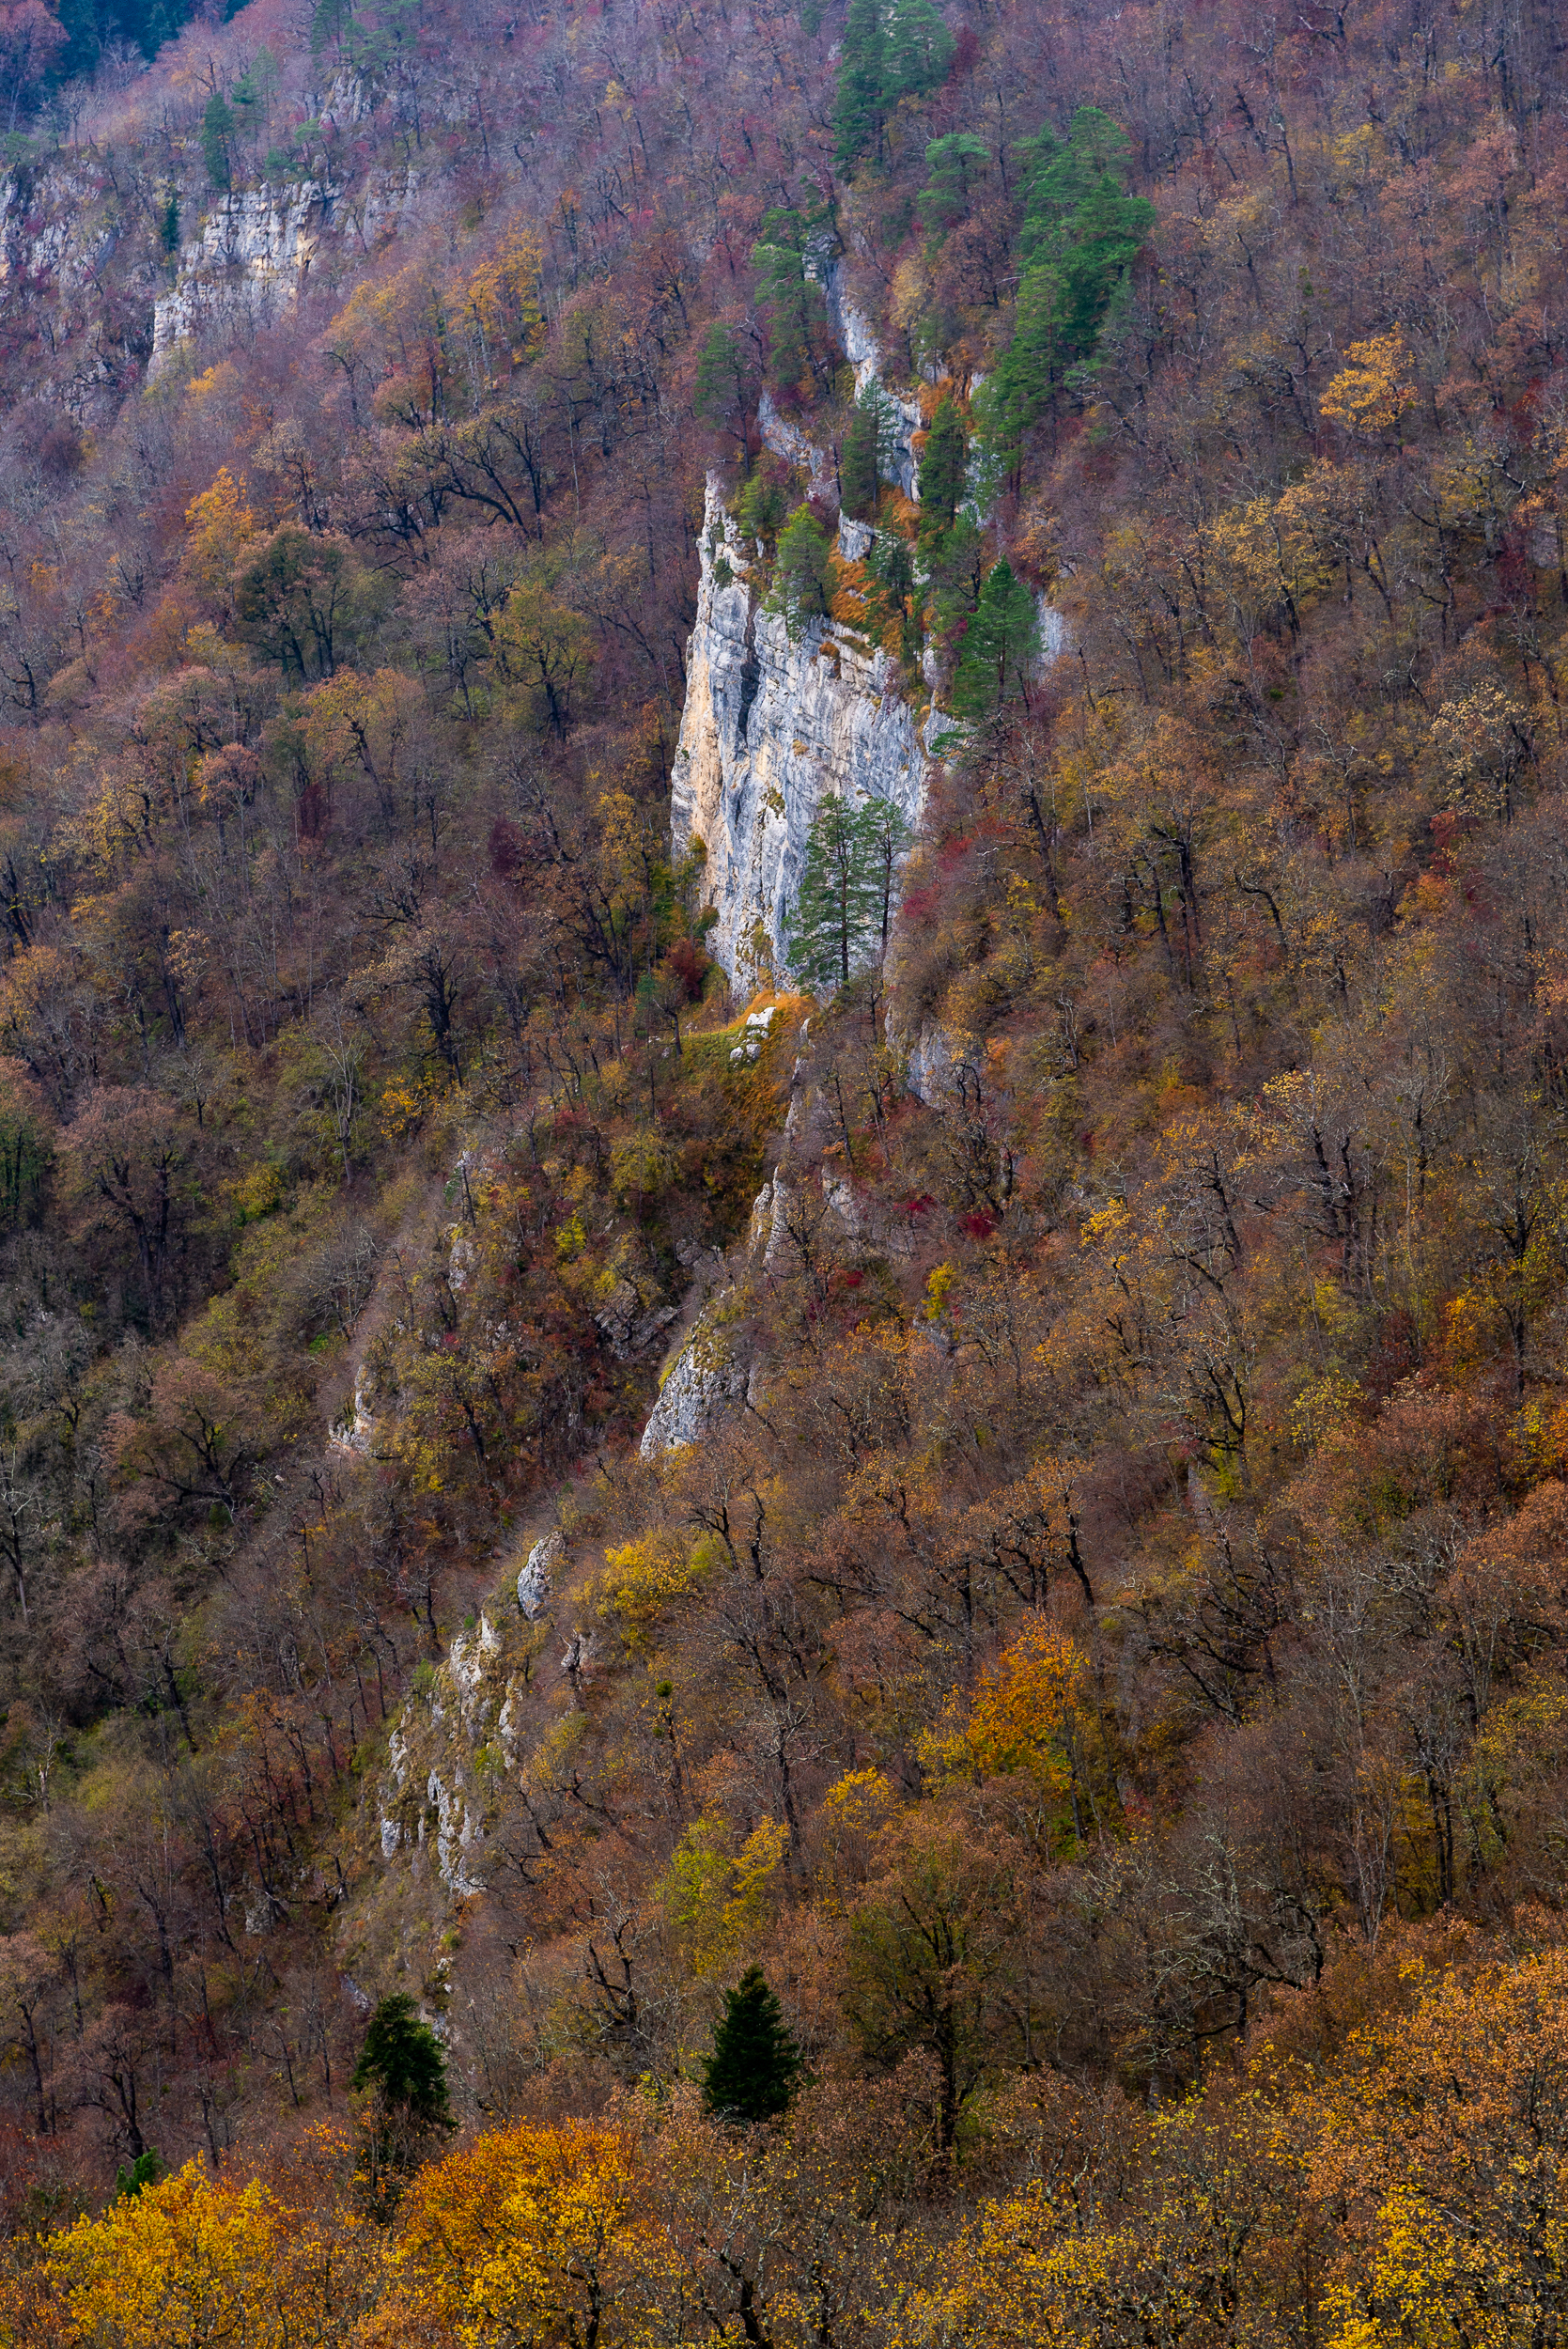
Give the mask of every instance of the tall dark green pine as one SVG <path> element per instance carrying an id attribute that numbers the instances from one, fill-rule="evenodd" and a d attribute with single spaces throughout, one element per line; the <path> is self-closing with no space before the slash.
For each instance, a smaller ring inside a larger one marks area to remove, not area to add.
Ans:
<path id="1" fill-rule="evenodd" d="M 903 96 L 924 96 L 939 87 L 947 75 L 955 50 L 955 39 L 929 0 L 893 0 L 885 20 L 881 98 L 887 107 Z"/>
<path id="2" fill-rule="evenodd" d="M 772 589 L 768 599 L 771 607 L 784 613 L 791 638 L 796 637 L 806 622 L 828 612 L 832 591 L 830 542 L 808 505 L 801 505 L 780 532 Z"/>
<path id="3" fill-rule="evenodd" d="M 841 49 L 833 117 L 837 163 L 848 173 L 871 151 L 880 158 L 884 108 L 885 44 L 879 0 L 850 0 Z"/>
<path id="4" fill-rule="evenodd" d="M 945 394 L 934 415 L 920 461 L 919 483 L 921 512 L 919 542 L 924 554 L 953 526 L 965 490 L 968 446 L 964 419 L 950 395 Z"/>
<path id="5" fill-rule="evenodd" d="M 919 630 L 916 623 L 915 571 L 908 545 L 895 531 L 879 531 L 874 539 L 866 566 L 870 578 L 867 602 L 878 629 L 885 628 L 890 620 L 898 622 L 902 657 L 912 660 L 919 651 Z"/>
<path id="6" fill-rule="evenodd" d="M 231 185 L 230 145 L 236 127 L 234 115 L 222 94 L 215 91 L 209 100 L 203 115 L 201 137 L 204 161 L 209 179 L 215 189 L 226 192 Z"/>
<path id="7" fill-rule="evenodd" d="M 809 834 L 805 863 L 790 923 L 789 965 L 815 991 L 826 993 L 845 984 L 868 957 L 885 948 L 893 905 L 898 861 L 909 841 L 908 830 L 895 806 L 886 801 L 872 800 L 857 812 L 840 796 L 822 801 Z"/>
<path id="8" fill-rule="evenodd" d="M 750 424 L 756 406 L 757 378 L 752 353 L 733 328 L 719 320 L 711 326 L 699 355 L 693 392 L 693 412 L 719 427 L 731 428 L 737 438 L 743 474 L 750 472 Z"/>
<path id="9" fill-rule="evenodd" d="M 317 0 L 312 21 L 310 42 L 312 54 L 318 55 L 330 45 L 341 52 L 344 42 L 353 24 L 352 0 Z"/>
<path id="10" fill-rule="evenodd" d="M 432 2030 L 418 2018 L 412 1999 L 404 1993 L 382 1999 L 372 2015 L 350 2084 L 357 2090 L 374 2089 L 388 2107 L 404 2112 L 417 2124 L 452 2127 L 443 2052 Z"/>
<path id="11" fill-rule="evenodd" d="M 768 327 L 768 373 L 775 388 L 783 394 L 795 390 L 809 368 L 819 392 L 827 393 L 831 386 L 826 301 L 821 285 L 807 269 L 807 249 L 815 220 L 790 208 L 772 208 L 763 216 L 761 234 L 750 258 L 759 274 L 758 302 Z"/>
<path id="12" fill-rule="evenodd" d="M 403 1993 L 384 1999 L 373 2013 L 350 2084 L 356 2090 L 373 2092 L 372 2103 L 357 2123 L 357 2170 L 371 2208 L 383 2222 L 390 2220 L 408 2181 L 429 2153 L 434 2134 L 456 2126 L 449 2106 L 444 2055 L 436 2034 L 419 2018 L 412 1999 Z"/>
<path id="13" fill-rule="evenodd" d="M 986 142 L 971 132 L 958 131 L 928 143 L 924 157 L 932 177 L 916 199 L 917 208 L 930 242 L 937 243 L 968 212 L 972 188 L 990 160 L 990 151 Z"/>
<path id="14" fill-rule="evenodd" d="M 1156 217 L 1153 204 L 1124 192 L 1131 152 L 1125 132 L 1101 110 L 1084 106 L 1074 115 L 1067 141 L 1046 130 L 1032 143 L 1036 165 L 1018 241 L 1023 263 L 1012 341 L 976 403 L 986 443 L 1016 477 L 1024 440 L 1068 382 L 1069 371 L 1091 364 L 1114 302 Z"/>
<path id="15" fill-rule="evenodd" d="M 1040 655 L 1040 640 L 1036 602 L 1026 583 L 1017 579 L 1004 557 L 990 570 L 964 639 L 952 695 L 954 714 L 971 721 L 983 721 L 1020 693 L 1027 699 L 1028 678 Z"/>
<path id="16" fill-rule="evenodd" d="M 893 426 L 890 402 L 874 381 L 863 390 L 850 416 L 840 452 L 839 475 L 844 510 L 856 519 L 868 519 L 874 514 L 880 488 L 888 476 L 893 456 Z"/>
<path id="17" fill-rule="evenodd" d="M 787 2108 L 802 2069 L 800 2053 L 784 2022 L 779 2003 L 759 1968 L 753 1965 L 726 1996 L 725 2012 L 715 2035 L 713 2052 L 705 2064 L 705 2102 L 708 2110 L 723 2118 L 754 2123 L 776 2116 Z"/>

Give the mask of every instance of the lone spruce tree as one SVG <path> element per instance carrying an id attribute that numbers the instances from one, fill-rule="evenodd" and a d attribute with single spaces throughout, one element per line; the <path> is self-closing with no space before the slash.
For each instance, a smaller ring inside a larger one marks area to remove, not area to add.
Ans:
<path id="1" fill-rule="evenodd" d="M 737 1987 L 726 1994 L 725 2012 L 715 2035 L 713 2051 L 705 2067 L 705 2102 L 708 2110 L 723 2118 L 756 2123 L 786 2109 L 802 2068 L 799 2049 L 784 2022 L 779 2003 L 758 1966 L 746 1970 Z"/>
<path id="2" fill-rule="evenodd" d="M 878 385 L 872 381 L 859 397 L 846 430 L 840 455 L 840 483 L 844 510 L 857 520 L 873 517 L 880 489 L 891 474 L 895 440 L 892 407 Z"/>
<path id="3" fill-rule="evenodd" d="M 445 2127 L 452 2126 L 443 2053 L 433 2030 L 418 2018 L 411 1998 L 398 1993 L 380 2001 L 372 2015 L 350 2084 L 357 2090 L 374 2089 L 390 2107 L 401 2108 L 417 2123 Z"/>
<path id="4" fill-rule="evenodd" d="M 780 532 L 769 607 L 784 614 L 790 637 L 795 640 L 808 622 L 828 613 L 833 589 L 830 541 L 807 505 L 800 506 Z"/>
<path id="5" fill-rule="evenodd" d="M 398 1993 L 380 2001 L 372 2015 L 350 2084 L 356 2091 L 370 2092 L 372 2103 L 358 2123 L 358 2168 L 370 2209 L 380 2219 L 391 2217 L 407 2180 L 427 2156 L 436 2133 L 449 2131 L 456 2125 L 450 2108 L 443 2051 L 433 2030 L 419 2018 L 411 1998 Z"/>

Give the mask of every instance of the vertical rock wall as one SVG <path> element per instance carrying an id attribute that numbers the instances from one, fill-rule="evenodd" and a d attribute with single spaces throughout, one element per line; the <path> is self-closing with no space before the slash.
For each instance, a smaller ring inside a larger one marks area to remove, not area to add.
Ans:
<path id="1" fill-rule="evenodd" d="M 324 177 L 274 187 L 268 185 L 216 197 L 194 236 L 181 246 L 175 282 L 154 303 L 152 369 L 157 370 L 178 345 L 246 323 L 261 325 L 281 316 L 300 296 L 323 243 L 368 251 L 375 238 L 400 220 L 420 194 L 420 175 L 411 168 L 399 174 L 373 173 L 350 198 Z"/>
<path id="2" fill-rule="evenodd" d="M 858 805 L 862 795 L 893 801 L 912 828 L 921 814 L 929 762 L 920 716 L 904 700 L 895 662 L 830 622 L 814 620 L 792 641 L 784 618 L 764 611 L 751 583 L 751 561 L 724 507 L 717 477 L 708 477 L 696 621 L 689 647 L 687 694 L 673 774 L 672 824 L 677 854 L 699 837 L 707 848 L 705 897 L 720 910 L 710 945 L 733 980 L 747 986 L 756 970 L 753 938 L 758 925 L 782 970 L 789 910 L 801 876 L 811 825 L 823 798 L 842 794 Z"/>

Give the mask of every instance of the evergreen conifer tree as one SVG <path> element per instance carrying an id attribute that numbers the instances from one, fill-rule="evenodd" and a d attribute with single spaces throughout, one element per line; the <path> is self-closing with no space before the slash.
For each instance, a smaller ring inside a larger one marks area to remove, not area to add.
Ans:
<path id="1" fill-rule="evenodd" d="M 805 865 L 791 919 L 789 958 L 792 969 L 815 990 L 824 992 L 846 984 L 870 950 L 884 950 L 892 915 L 898 862 L 909 840 L 908 829 L 898 810 L 889 801 L 874 799 L 857 811 L 836 795 L 821 802 L 809 835 Z"/>
<path id="2" fill-rule="evenodd" d="M 753 1965 L 744 1973 L 736 1988 L 726 1994 L 725 2012 L 715 2035 L 713 2051 L 705 2067 L 705 2101 L 709 2110 L 722 2117 L 755 2123 L 785 2110 L 801 2070 L 800 2055 L 784 2022 L 779 2003 L 759 1968 Z"/>
<path id="3" fill-rule="evenodd" d="M 790 208 L 772 208 L 765 214 L 751 259 L 759 273 L 758 301 L 768 325 L 769 376 L 780 393 L 793 391 L 809 368 L 819 392 L 831 389 L 826 302 L 820 283 L 806 270 L 808 241 L 817 222 L 815 215 L 803 215 Z"/>
<path id="4" fill-rule="evenodd" d="M 955 53 L 955 39 L 929 0 L 857 0 L 850 2 L 841 51 L 833 119 L 838 164 L 848 173 L 870 153 L 880 162 L 886 116 L 902 97 L 927 95 L 944 81 Z"/>
<path id="5" fill-rule="evenodd" d="M 744 475 L 750 472 L 750 424 L 756 408 L 757 380 L 752 352 L 731 326 L 717 320 L 710 328 L 699 354 L 693 392 L 693 410 L 699 416 L 735 431 Z"/>
<path id="6" fill-rule="evenodd" d="M 1111 306 L 1156 216 L 1150 202 L 1126 194 L 1123 179 L 1128 164 L 1128 143 L 1117 125 L 1098 109 L 1084 106 L 1076 112 L 1066 142 L 1045 131 L 1032 144 L 1036 165 L 1018 246 L 1023 262 L 1012 340 L 977 402 L 986 443 L 1012 473 L 1017 474 L 1024 437 L 1059 394 L 1070 369 L 1091 364 Z"/>
<path id="7" fill-rule="evenodd" d="M 317 0 L 312 20 L 310 41 L 312 54 L 318 55 L 331 44 L 341 53 L 346 38 L 353 27 L 352 0 Z"/>
<path id="8" fill-rule="evenodd" d="M 147 2146 L 127 2166 L 122 2165 L 116 2170 L 116 2193 L 117 2199 L 135 2200 L 147 2187 L 158 2184 L 167 2173 L 166 2166 L 156 2149 Z"/>
<path id="9" fill-rule="evenodd" d="M 209 100 L 203 115 L 201 137 L 204 162 L 210 181 L 219 191 L 227 191 L 231 184 L 229 147 L 236 129 L 234 114 L 220 91 L 215 91 Z"/>
<path id="10" fill-rule="evenodd" d="M 904 96 L 924 96 L 939 87 L 949 70 L 955 46 L 955 39 L 929 0 L 893 0 L 885 21 L 881 97 L 885 110 Z"/>
<path id="11" fill-rule="evenodd" d="M 800 506 L 780 532 L 770 605 L 784 614 L 792 638 L 811 617 L 828 613 L 832 586 L 830 540 L 807 505 Z"/>
<path id="12" fill-rule="evenodd" d="M 911 660 L 919 649 L 915 598 L 916 579 L 909 546 L 898 533 L 886 530 L 877 532 L 866 562 L 871 581 L 866 602 L 879 631 L 893 620 L 899 625 L 901 657 Z"/>
<path id="13" fill-rule="evenodd" d="M 956 132 L 928 143 L 924 157 L 932 178 L 917 198 L 917 207 L 932 246 L 967 213 L 972 187 L 989 161 L 990 151 L 985 141 L 970 132 Z"/>
<path id="14" fill-rule="evenodd" d="M 934 415 L 920 460 L 919 482 L 921 510 L 920 547 L 925 555 L 954 524 L 965 490 L 968 445 L 964 420 L 951 395 L 944 395 Z"/>
<path id="15" fill-rule="evenodd" d="M 1004 557 L 989 572 L 965 635 L 952 695 L 954 714 L 974 722 L 988 717 L 1021 692 L 1027 699 L 1028 677 L 1041 652 L 1035 599 L 1025 583 L 1017 579 Z"/>
<path id="16" fill-rule="evenodd" d="M 871 151 L 880 158 L 883 121 L 884 37 L 879 0 L 850 0 L 841 49 L 833 117 L 837 161 L 841 168 L 850 172 Z"/>
<path id="17" fill-rule="evenodd" d="M 789 499 L 793 478 L 785 462 L 770 453 L 765 452 L 744 484 L 735 508 L 736 520 L 742 533 L 753 540 L 771 545 L 789 515 Z"/>
<path id="18" fill-rule="evenodd" d="M 411 1998 L 398 1993 L 382 2000 L 372 2015 L 350 2083 L 356 2090 L 374 2089 L 388 2107 L 398 2108 L 417 2123 L 443 2127 L 452 2126 L 443 2052 L 432 2030 L 418 2018 Z"/>
<path id="19" fill-rule="evenodd" d="M 872 381 L 862 393 L 850 416 L 840 452 L 839 475 L 844 510 L 856 519 L 868 519 L 875 511 L 878 493 L 891 467 L 893 436 L 892 409 L 880 387 Z"/>
<path id="20" fill-rule="evenodd" d="M 434 2132 L 453 2129 L 443 2051 L 434 2032 L 418 2016 L 411 1998 L 398 1993 L 382 2000 L 372 2015 L 350 2083 L 355 2090 L 373 2092 L 373 2104 L 357 2124 L 359 2174 L 372 2207 L 382 2219 L 390 2218 L 406 2183 L 428 2153 Z"/>

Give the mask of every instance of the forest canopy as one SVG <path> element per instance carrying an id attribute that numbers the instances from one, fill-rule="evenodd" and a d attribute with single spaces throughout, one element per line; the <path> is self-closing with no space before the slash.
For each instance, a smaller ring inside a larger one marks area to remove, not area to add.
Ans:
<path id="1" fill-rule="evenodd" d="M 0 24 L 0 2338 L 24 2342 L 908 2344 L 1539 2342 L 1563 2323 L 1568 1804 L 1568 912 L 1563 701 L 1568 683 L 1568 68 L 1548 0 L 1168 7 L 1163 0 L 664 0 L 642 9 L 394 0 L 156 11 L 14 0 Z"/>

